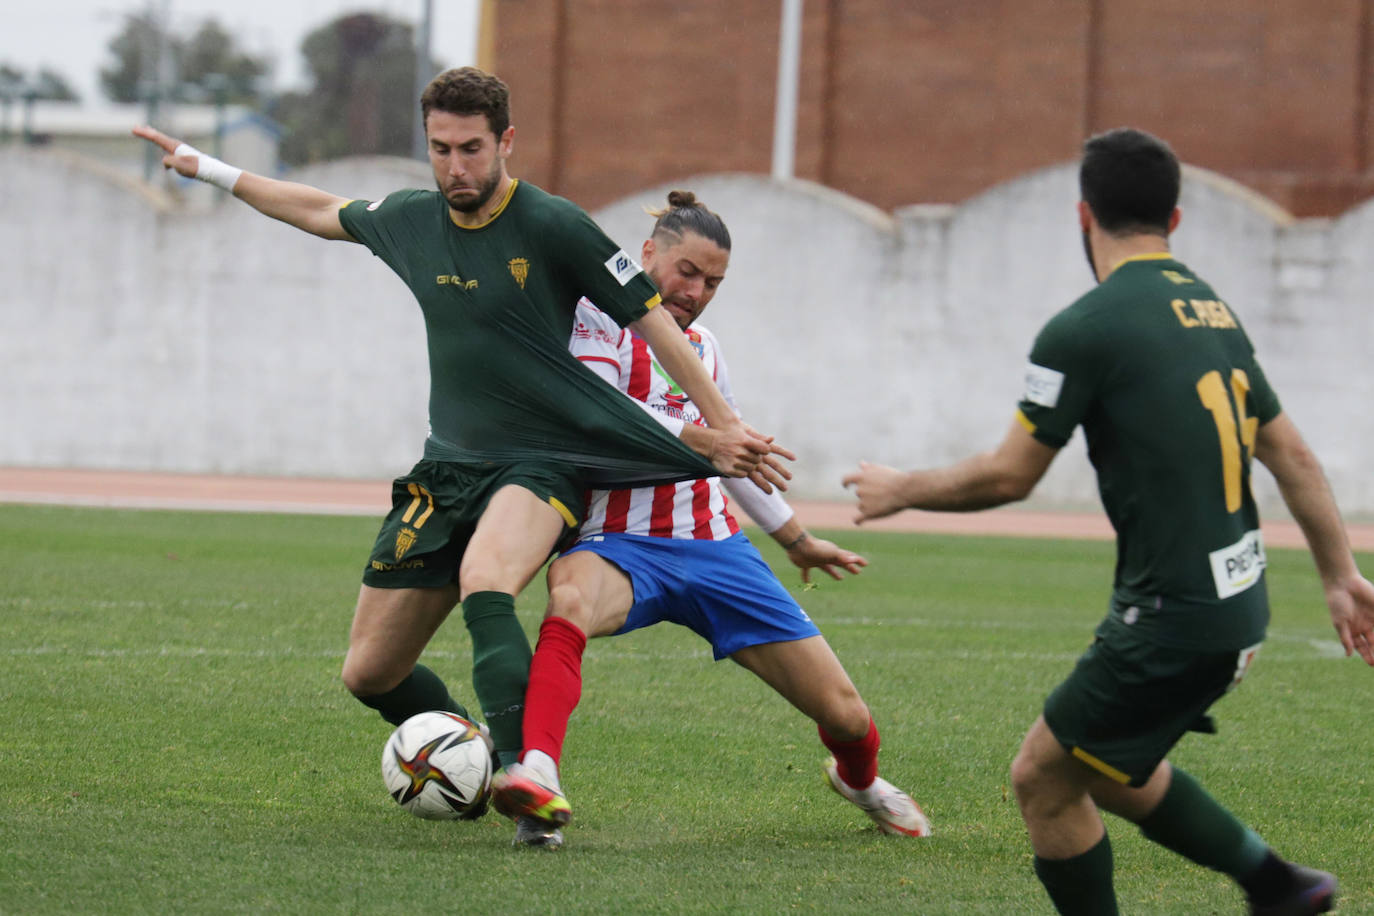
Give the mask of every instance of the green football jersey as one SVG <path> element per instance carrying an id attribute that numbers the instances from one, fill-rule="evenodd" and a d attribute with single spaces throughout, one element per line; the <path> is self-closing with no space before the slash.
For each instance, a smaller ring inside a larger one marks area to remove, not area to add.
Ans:
<path id="1" fill-rule="evenodd" d="M 458 227 L 443 196 L 436 191 L 402 190 L 375 202 L 353 201 L 340 211 L 342 227 L 391 267 L 411 289 L 424 314 L 431 382 L 425 458 L 446 461 L 562 460 L 582 468 L 590 484 L 622 486 L 713 476 L 718 472 L 621 394 L 605 384 L 567 352 L 576 304 L 585 295 L 622 325 L 638 319 L 659 302 L 658 292 L 636 262 L 610 240 L 581 208 L 525 182 L 515 182 L 489 221 L 477 228 Z"/>
<path id="2" fill-rule="evenodd" d="M 1255 357 L 1253 347 L 1233 312 L 1204 281 L 1166 253 L 1128 259 L 1100 284 L 1049 321 L 1039 334 L 1031 352 L 1019 416 L 1038 441 L 1057 448 L 1067 443 L 1075 427 L 1082 424 L 1101 499 L 1118 537 L 1112 611 L 1154 642 L 1186 649 L 1239 650 L 1262 641 L 1269 614 L 1264 579 L 1265 555 L 1250 485 L 1250 467 L 1258 427 L 1279 415 L 1280 406 Z"/>

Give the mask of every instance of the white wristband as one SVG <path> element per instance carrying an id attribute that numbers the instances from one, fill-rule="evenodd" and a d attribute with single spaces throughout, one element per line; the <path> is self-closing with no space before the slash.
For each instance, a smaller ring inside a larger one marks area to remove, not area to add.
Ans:
<path id="1" fill-rule="evenodd" d="M 231 192 L 243 170 L 232 166 L 212 156 L 205 154 L 186 143 L 181 143 L 172 154 L 177 156 L 194 155 L 198 160 L 197 170 L 195 178 Z"/>

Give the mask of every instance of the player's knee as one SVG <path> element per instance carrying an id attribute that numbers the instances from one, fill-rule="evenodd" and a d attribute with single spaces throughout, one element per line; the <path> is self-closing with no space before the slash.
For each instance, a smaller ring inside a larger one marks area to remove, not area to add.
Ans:
<path id="1" fill-rule="evenodd" d="M 827 705 L 823 720 L 818 723 L 830 736 L 840 741 L 849 742 L 862 740 L 867 734 L 872 720 L 870 711 L 855 688 L 851 686 L 838 692 Z"/>
<path id="2" fill-rule="evenodd" d="M 550 586 L 545 617 L 559 617 L 567 620 L 585 631 L 589 623 L 590 609 L 586 596 L 580 587 L 574 583 L 566 582 Z"/>
<path id="3" fill-rule="evenodd" d="M 1023 811 L 1036 804 L 1044 795 L 1045 774 L 1034 756 L 1023 746 L 1012 762 L 1009 775 L 1011 785 L 1019 805 Z"/>
<path id="4" fill-rule="evenodd" d="M 485 549 L 468 549 L 459 564 L 459 578 L 460 594 L 464 596 L 479 592 L 491 591 L 517 594 L 544 563 L 547 558 L 547 552 L 535 559 L 518 552 L 503 553 L 489 548 Z"/>
<path id="5" fill-rule="evenodd" d="M 466 556 L 460 566 L 459 576 L 460 592 L 464 596 L 480 592 L 495 591 L 512 592 L 509 575 L 496 564 L 488 562 L 469 562 Z"/>
<path id="6" fill-rule="evenodd" d="M 360 699 L 384 694 L 396 686 L 401 679 L 394 677 L 388 672 L 349 655 L 345 659 L 341 671 L 341 679 L 346 689 L 356 698 Z"/>

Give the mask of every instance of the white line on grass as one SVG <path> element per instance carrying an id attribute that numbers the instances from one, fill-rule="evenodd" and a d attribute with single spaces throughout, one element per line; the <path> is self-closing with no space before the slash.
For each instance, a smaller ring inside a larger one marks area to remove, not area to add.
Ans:
<path id="1" fill-rule="evenodd" d="M 1082 629 L 1089 633 L 1093 622 L 1074 621 L 1048 622 L 1041 620 L 984 620 L 956 617 L 954 612 L 948 617 L 935 618 L 923 617 L 827 617 L 815 615 L 817 622 L 827 627 L 854 626 L 872 626 L 945 627 L 958 628 L 1035 630 L 1054 629 Z"/>
<path id="2" fill-rule="evenodd" d="M 36 646 L 13 646 L 0 649 L 0 657 L 23 657 L 56 656 L 95 658 L 201 658 L 285 659 L 290 658 L 342 660 L 342 650 L 301 650 L 288 647 L 265 649 L 244 649 L 192 646 L 169 646 L 133 648 L 40 645 Z M 989 648 L 967 649 L 951 648 L 910 648 L 852 651 L 847 653 L 855 663 L 877 657 L 948 659 L 974 661 L 995 661 L 999 660 L 1064 662 L 1077 659 L 1079 652 L 1034 652 L 1021 650 Z M 1344 651 L 1339 642 L 1332 640 L 1290 638 L 1283 650 L 1264 652 L 1263 659 L 1267 662 L 1305 662 L 1315 659 L 1345 659 Z M 711 658 L 709 649 L 677 650 L 667 652 L 620 648 L 612 645 L 590 647 L 588 654 L 598 658 L 636 660 L 702 660 Z M 471 659 L 468 651 L 432 650 L 425 653 L 426 658 L 462 661 Z"/>

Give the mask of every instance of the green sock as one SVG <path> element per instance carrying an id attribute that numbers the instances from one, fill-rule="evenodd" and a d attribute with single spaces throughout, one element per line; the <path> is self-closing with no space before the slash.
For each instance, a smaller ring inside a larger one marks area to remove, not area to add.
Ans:
<path id="1" fill-rule="evenodd" d="M 1035 856 L 1034 867 L 1037 876 L 1046 889 L 1058 912 L 1067 916 L 1115 916 L 1118 912 L 1113 883 L 1113 859 L 1109 840 L 1105 832 L 1103 838 L 1094 846 L 1082 854 L 1066 859 L 1050 860 Z"/>
<path id="2" fill-rule="evenodd" d="M 524 702 L 532 653 L 528 639 L 514 611 L 514 596 L 500 592 L 487 591 L 470 594 L 462 603 L 464 619 L 472 641 L 473 653 L 473 686 L 491 734 L 499 760 L 503 766 L 516 762 L 523 745 L 522 726 Z"/>
<path id="3" fill-rule="evenodd" d="M 431 669 L 417 663 L 411 673 L 394 688 L 386 693 L 357 698 L 365 705 L 378 711 L 385 720 L 394 726 L 419 713 L 434 710 L 445 710 L 469 718 L 467 710 L 453 699 L 442 680 Z"/>
<path id="4" fill-rule="evenodd" d="M 1226 874 L 1238 880 L 1254 873 L 1264 861 L 1269 849 L 1262 839 L 1217 802 L 1185 771 L 1173 768 L 1171 784 L 1156 809 L 1137 823 L 1145 837 L 1203 866 Z"/>

